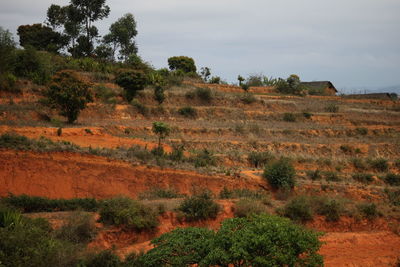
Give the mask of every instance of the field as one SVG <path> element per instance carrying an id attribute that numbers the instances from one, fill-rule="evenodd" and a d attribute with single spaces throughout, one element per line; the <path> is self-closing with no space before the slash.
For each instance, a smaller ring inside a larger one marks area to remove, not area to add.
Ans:
<path id="1" fill-rule="evenodd" d="M 152 87 L 141 91 L 132 103 L 128 104 L 120 97 L 122 89 L 112 83 L 112 79 L 97 78 L 91 72 L 81 74 L 98 88 L 104 88 L 113 100 L 97 91 L 96 101 L 84 109 L 75 124 L 65 124 L 65 119 L 39 102 L 41 90 L 26 80 L 21 94 L 0 92 L 0 135 L 28 137 L 21 146 L 0 139 L 0 195 L 6 198 L 9 194 L 37 196 L 55 199 L 94 198 L 100 200 L 122 195 L 139 200 L 150 207 L 163 206 L 164 211 L 158 218 L 160 225 L 153 231 L 136 232 L 96 222 L 98 233 L 88 245 L 90 249 L 114 249 L 121 258 L 132 252 L 148 251 L 151 247 L 150 240 L 178 227 L 199 226 L 217 230 L 224 219 L 236 216 L 239 202 L 245 199 L 268 213 L 292 216 L 284 210 L 290 202 L 305 198 L 311 207 L 323 198 L 339 202 L 338 218 L 330 219 L 329 215 L 316 208 L 311 219 L 300 222 L 305 226 L 326 233 L 320 238 L 324 243 L 320 251 L 326 266 L 394 266 L 399 263 L 400 247 L 400 102 L 391 100 L 350 99 L 339 96 L 296 96 L 275 94 L 269 89 L 255 88 L 246 93 L 239 87 L 211 86 L 188 80 L 182 85 L 169 88 L 166 92 L 166 100 L 161 106 L 154 100 Z M 193 222 L 182 221 L 176 209 L 186 196 L 196 195 L 207 190 L 222 208 L 216 218 Z M 283 157 L 295 166 L 295 185 L 292 191 L 274 189 L 263 177 L 264 167 Z M 152 130 L 153 122 L 166 122 L 172 130 L 162 143 L 164 153 L 161 157 L 155 153 L 159 140 Z M 64 222 L 71 212 L 56 212 L 28 213 L 29 217 L 46 217 L 56 229 Z M 168 190 L 176 194 L 168 198 L 161 194 Z M 95 220 L 100 216 L 95 212 L 88 212 Z M 208 94 L 204 95 L 205 88 L 211 88 Z M 373 209 L 363 209 L 373 203 Z M 223 191 L 231 193 L 223 198 Z"/>

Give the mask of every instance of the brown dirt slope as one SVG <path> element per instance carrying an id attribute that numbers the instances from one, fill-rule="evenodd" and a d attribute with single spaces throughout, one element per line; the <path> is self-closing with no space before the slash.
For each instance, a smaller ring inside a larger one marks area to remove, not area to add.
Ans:
<path id="1" fill-rule="evenodd" d="M 155 187 L 164 188 L 174 188 L 181 193 L 190 194 L 197 190 L 208 189 L 215 193 L 219 193 L 225 185 L 228 188 L 237 188 L 260 189 L 260 181 L 254 181 L 250 179 L 240 179 L 221 176 L 210 176 L 198 174 L 193 172 L 153 168 L 149 168 L 145 166 L 133 166 L 125 162 L 111 160 L 102 157 L 73 153 L 38 153 L 3 150 L 0 154 L 0 195 L 4 196 L 10 193 L 18 195 L 24 194 L 54 198 L 68 198 L 83 197 L 106 198 L 118 195 L 124 195 L 132 197 L 136 197 L 142 192 Z"/>

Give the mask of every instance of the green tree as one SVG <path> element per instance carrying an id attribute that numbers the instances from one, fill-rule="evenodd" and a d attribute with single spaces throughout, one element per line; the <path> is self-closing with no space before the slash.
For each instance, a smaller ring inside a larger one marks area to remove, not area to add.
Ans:
<path id="1" fill-rule="evenodd" d="M 201 78 L 202 76 L 204 82 L 207 82 L 211 74 L 211 69 L 208 67 L 204 67 L 202 68 L 201 68 L 200 72 Z"/>
<path id="2" fill-rule="evenodd" d="M 140 70 L 139 70 L 124 69 L 120 71 L 115 80 L 116 83 L 125 90 L 125 95 L 127 102 L 131 102 L 134 97 L 136 96 L 137 92 L 144 89 L 148 81 L 146 76 L 144 72 Z"/>
<path id="3" fill-rule="evenodd" d="M 67 117 L 69 123 L 72 123 L 78 118 L 80 111 L 84 109 L 89 102 L 93 102 L 93 98 L 92 93 L 90 89 L 90 85 L 86 83 L 79 79 L 78 75 L 73 71 L 65 70 L 57 73 L 52 77 L 52 80 L 45 94 L 47 98 L 49 105 L 54 108 L 58 109 L 61 115 Z"/>
<path id="4" fill-rule="evenodd" d="M 159 139 L 158 144 L 158 149 L 160 150 L 162 149 L 161 142 L 164 139 L 169 135 L 171 130 L 169 125 L 165 123 L 161 122 L 153 122 L 153 125 L 152 130 L 154 134 L 158 135 Z"/>
<path id="5" fill-rule="evenodd" d="M 31 46 L 38 50 L 42 50 L 57 53 L 64 47 L 68 44 L 68 37 L 56 32 L 51 28 L 43 25 L 39 23 L 40 24 L 27 25 L 23 25 L 19 26 L 17 32 L 20 38 L 20 45 L 24 47 Z"/>
<path id="6" fill-rule="evenodd" d="M 211 249 L 212 240 L 214 236 L 214 232 L 205 228 L 198 228 L 190 227 L 188 228 L 178 228 L 151 241 L 155 248 L 151 250 L 140 259 L 144 266 L 158 267 L 163 266 L 187 266 L 199 263 L 206 256 L 207 256 Z"/>
<path id="7" fill-rule="evenodd" d="M 245 79 L 240 75 L 238 75 L 238 78 L 237 78 L 239 82 L 239 86 L 242 86 L 243 81 L 245 81 Z"/>
<path id="8" fill-rule="evenodd" d="M 13 53 L 15 49 L 15 43 L 12 34 L 9 30 L 7 30 L 3 29 L 0 25 L 0 75 L 4 73 L 12 70 Z"/>
<path id="9" fill-rule="evenodd" d="M 251 266 L 255 267 L 276 266 L 323 266 L 323 258 L 318 253 L 321 243 L 318 239 L 319 234 L 301 227 L 284 218 L 264 214 L 260 214 L 252 217 L 228 219 L 223 222 L 213 241 L 212 249 L 208 255 L 202 260 L 200 266 L 227 266 L 231 264 L 234 266 Z"/>
<path id="10" fill-rule="evenodd" d="M 154 86 L 154 98 L 160 105 L 164 102 L 165 98 L 164 89 L 166 85 L 166 82 L 162 75 L 157 72 L 154 72 L 149 75 L 149 79 L 150 83 Z"/>
<path id="11" fill-rule="evenodd" d="M 186 73 L 195 72 L 196 72 L 196 67 L 193 58 L 188 57 L 184 56 L 176 56 L 174 57 L 170 57 L 168 60 L 169 68 L 172 70 L 180 70 Z"/>
<path id="12" fill-rule="evenodd" d="M 113 54 L 113 58 L 117 49 L 119 49 L 119 55 L 120 53 L 119 59 L 127 60 L 131 54 L 136 54 L 138 50 L 134 39 L 138 33 L 136 29 L 136 22 L 133 15 L 130 13 L 126 14 L 111 25 L 109 29 L 109 33 L 103 37 L 103 42 L 110 45 L 112 48 Z"/>
<path id="13" fill-rule="evenodd" d="M 293 166 L 290 161 L 286 158 L 282 158 L 274 163 L 266 166 L 264 172 L 263 176 L 269 183 L 273 188 L 278 189 L 290 189 L 294 187 L 295 183 L 295 170 Z"/>

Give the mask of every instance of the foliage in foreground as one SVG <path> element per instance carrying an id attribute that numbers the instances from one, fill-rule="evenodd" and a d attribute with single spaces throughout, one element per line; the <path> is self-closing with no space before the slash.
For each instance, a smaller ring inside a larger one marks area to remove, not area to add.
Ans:
<path id="1" fill-rule="evenodd" d="M 152 241 L 156 247 L 138 259 L 144 266 L 185 266 L 196 263 L 200 266 L 226 266 L 230 264 L 236 266 L 320 266 L 324 263 L 322 257 L 317 253 L 321 245 L 318 239 L 319 234 L 296 225 L 284 218 L 266 215 L 259 215 L 247 218 L 237 218 L 225 220 L 217 234 L 207 229 L 195 228 L 177 229 Z"/>

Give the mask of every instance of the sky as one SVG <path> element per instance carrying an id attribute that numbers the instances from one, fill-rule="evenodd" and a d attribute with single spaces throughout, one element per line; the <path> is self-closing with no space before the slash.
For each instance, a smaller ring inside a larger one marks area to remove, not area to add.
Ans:
<path id="1" fill-rule="evenodd" d="M 210 67 L 213 75 L 217 75 L 229 82 L 237 82 L 236 78 L 239 74 L 243 76 L 254 74 L 285 78 L 292 74 L 298 74 L 303 81 L 330 80 L 341 92 L 353 92 L 389 87 L 400 94 L 400 0 L 219 0 L 106 0 L 112 11 L 107 19 L 96 22 L 101 34 L 106 34 L 111 23 L 128 12 L 134 14 L 137 24 L 138 35 L 136 39 L 141 57 L 157 68 L 167 67 L 167 59 L 172 56 L 186 55 L 194 58 L 198 69 L 205 66 Z M 0 0 L 0 25 L 14 33 L 19 25 L 45 22 L 47 8 L 52 4 L 67 5 L 69 0 Z"/>

